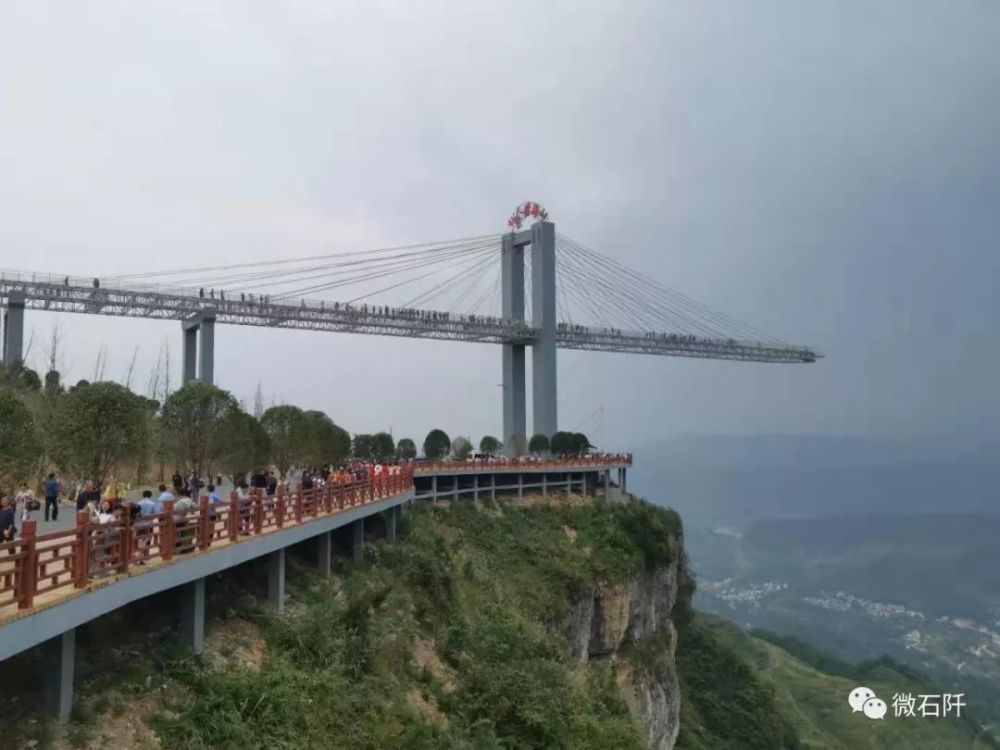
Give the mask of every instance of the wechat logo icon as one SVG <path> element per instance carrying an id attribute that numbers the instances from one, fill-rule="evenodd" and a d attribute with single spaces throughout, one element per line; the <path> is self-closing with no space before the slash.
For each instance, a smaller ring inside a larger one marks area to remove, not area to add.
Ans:
<path id="1" fill-rule="evenodd" d="M 853 712 L 863 712 L 865 716 L 871 719 L 883 719 L 887 711 L 887 706 L 885 702 L 877 697 L 871 689 L 859 686 L 852 690 L 849 695 L 848 700 Z"/>

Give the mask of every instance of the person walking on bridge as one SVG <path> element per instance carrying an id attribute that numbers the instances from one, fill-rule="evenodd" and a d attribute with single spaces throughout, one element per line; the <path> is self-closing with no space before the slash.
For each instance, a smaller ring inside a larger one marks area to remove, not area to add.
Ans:
<path id="1" fill-rule="evenodd" d="M 45 507 L 44 510 L 44 520 L 48 523 L 51 508 L 51 520 L 56 521 L 58 517 L 58 506 L 59 484 L 54 473 L 50 473 L 44 484 Z"/>

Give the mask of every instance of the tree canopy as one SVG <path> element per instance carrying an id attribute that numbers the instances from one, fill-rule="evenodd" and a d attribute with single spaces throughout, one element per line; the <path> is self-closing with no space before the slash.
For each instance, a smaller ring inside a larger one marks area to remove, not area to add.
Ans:
<path id="1" fill-rule="evenodd" d="M 354 457 L 361 460 L 382 462 L 391 459 L 395 453 L 395 445 L 391 435 L 386 432 L 380 432 L 373 434 L 358 434 L 354 437 L 352 453 Z"/>
<path id="2" fill-rule="evenodd" d="M 532 436 L 528 444 L 528 451 L 534 453 L 544 453 L 550 451 L 550 442 L 548 437 L 543 434 L 539 433 Z"/>
<path id="3" fill-rule="evenodd" d="M 334 423 L 332 419 L 322 411 L 311 410 L 303 413 L 305 429 L 307 434 L 304 461 L 311 466 L 318 467 L 330 463 L 339 463 L 349 456 L 351 452 L 351 439 L 348 432 Z"/>
<path id="4" fill-rule="evenodd" d="M 213 473 L 213 469 L 219 466 L 231 443 L 240 443 L 244 437 L 233 430 L 245 428 L 245 424 L 233 414 L 242 411 L 232 394 L 214 385 L 198 381 L 192 381 L 168 396 L 162 408 L 161 421 L 167 456 L 172 456 L 179 465 L 199 476 Z M 148 410 L 148 403 L 143 398 L 144 408 Z"/>
<path id="5" fill-rule="evenodd" d="M 486 435 L 481 440 L 479 446 L 480 451 L 489 455 L 492 456 L 498 455 L 502 448 L 502 442 L 497 438 L 490 435 Z"/>
<path id="6" fill-rule="evenodd" d="M 550 444 L 550 448 L 553 453 L 560 456 L 579 455 L 584 455 L 589 451 L 590 445 L 589 439 L 582 433 L 575 433 L 560 431 L 553 434 Z"/>
<path id="7" fill-rule="evenodd" d="M 459 436 L 452 441 L 451 448 L 452 455 L 457 459 L 464 460 L 469 456 L 473 448 L 471 441 L 467 437 Z"/>
<path id="8" fill-rule="evenodd" d="M 31 414 L 27 407 L 11 392 L 0 391 L 0 493 L 16 490 L 21 484 L 31 481 L 37 472 L 41 451 L 41 443 Z"/>
<path id="9" fill-rule="evenodd" d="M 446 456 L 451 447 L 451 440 L 447 434 L 441 429 L 435 428 L 430 431 L 426 437 L 423 444 L 423 451 L 425 456 L 429 459 L 439 459 Z"/>
<path id="10" fill-rule="evenodd" d="M 225 438 L 222 452 L 219 459 L 219 465 L 224 473 L 231 477 L 234 484 L 243 480 L 250 472 L 263 469 L 269 462 L 270 442 L 268 435 L 259 421 L 241 409 L 236 409 L 229 414 L 222 427 Z"/>
<path id="11" fill-rule="evenodd" d="M 388 433 L 383 431 L 373 434 L 373 450 L 372 459 L 379 462 L 390 460 L 394 457 L 395 449 L 395 445 L 392 436 Z"/>
<path id="12" fill-rule="evenodd" d="M 271 459 L 283 478 L 292 465 L 303 462 L 308 452 L 308 442 L 306 425 L 307 421 L 302 410 L 294 405 L 272 406 L 263 413 L 260 422 L 269 439 L 271 450 Z"/>
<path id="13" fill-rule="evenodd" d="M 397 444 L 396 449 L 396 458 L 402 460 L 411 460 L 415 458 L 417 454 L 417 447 L 414 441 L 409 438 L 401 438 Z"/>
<path id="14" fill-rule="evenodd" d="M 92 384 L 79 384 L 61 397 L 54 425 L 54 453 L 60 466 L 78 475 L 102 484 L 112 477 L 128 461 L 142 461 L 149 445 L 150 421 L 145 399 L 116 383 L 110 382 L 99 382 Z"/>

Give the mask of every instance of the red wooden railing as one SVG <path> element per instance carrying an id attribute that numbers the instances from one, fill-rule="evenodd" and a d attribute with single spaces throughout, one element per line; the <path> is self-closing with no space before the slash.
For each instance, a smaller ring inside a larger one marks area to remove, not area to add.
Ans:
<path id="1" fill-rule="evenodd" d="M 437 461 L 420 461 L 414 465 L 416 473 L 437 471 L 462 472 L 479 470 L 484 471 L 521 468 L 525 470 L 550 469 L 554 470 L 580 468 L 597 465 L 632 465 L 632 454 L 589 454 L 584 456 L 565 458 L 538 459 L 531 456 L 524 456 L 518 459 L 494 459 L 466 461 L 455 460 Z"/>
<path id="2" fill-rule="evenodd" d="M 88 512 L 78 512 L 75 528 L 37 536 L 36 520 L 23 521 L 20 538 L 0 545 L 0 617 L 12 609 L 31 610 L 39 596 L 61 589 L 83 589 L 97 579 L 135 571 L 135 567 L 158 561 L 168 562 L 179 556 L 210 553 L 213 545 L 229 544 L 289 526 L 301 524 L 412 489 L 413 467 L 404 465 L 397 474 L 383 474 L 371 479 L 332 484 L 305 490 L 300 486 L 290 493 L 281 485 L 273 498 L 255 489 L 242 501 L 234 490 L 228 502 L 212 506 L 206 496 L 199 498 L 192 510 L 175 511 L 173 501 L 165 501 L 163 513 L 131 519 L 127 512 L 118 520 L 105 524 L 91 522 Z"/>

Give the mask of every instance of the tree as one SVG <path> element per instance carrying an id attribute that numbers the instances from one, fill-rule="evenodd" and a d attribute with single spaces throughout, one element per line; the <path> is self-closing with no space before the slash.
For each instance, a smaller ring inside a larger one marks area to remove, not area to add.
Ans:
<path id="1" fill-rule="evenodd" d="M 532 436 L 528 444 L 528 451 L 532 453 L 547 453 L 550 449 L 550 442 L 547 436 L 539 433 Z"/>
<path id="2" fill-rule="evenodd" d="M 250 472 L 260 469 L 268 463 L 270 444 L 268 435 L 259 421 L 241 409 L 236 409 L 229 414 L 223 426 L 223 431 L 226 436 L 219 464 L 235 485 L 243 480 Z"/>
<path id="3" fill-rule="evenodd" d="M 37 372 L 30 368 L 21 366 L 17 368 L 16 373 L 20 386 L 29 391 L 37 393 L 42 389 L 42 381 Z"/>
<path id="4" fill-rule="evenodd" d="M 78 475 L 102 484 L 112 477 L 124 462 L 141 460 L 148 448 L 150 437 L 150 420 L 145 399 L 112 382 L 103 382 L 92 384 L 80 383 L 60 398 L 54 425 L 54 453 L 61 467 Z"/>
<path id="5" fill-rule="evenodd" d="M 401 438 L 397 444 L 395 453 L 397 459 L 404 460 L 411 460 L 415 458 L 417 454 L 417 448 L 415 442 L 409 438 Z"/>
<path id="6" fill-rule="evenodd" d="M 392 436 L 388 432 L 381 431 L 373 435 L 372 458 L 375 461 L 380 463 L 390 459 L 394 456 L 395 446 Z"/>
<path id="7" fill-rule="evenodd" d="M 591 447 L 592 447 L 588 438 L 584 433 L 573 433 L 575 452 L 578 455 L 586 455 Z"/>
<path id="8" fill-rule="evenodd" d="M 572 432 L 557 431 L 552 437 L 550 443 L 550 448 L 551 452 L 559 456 L 567 456 L 576 453 L 577 443 Z"/>
<path id="9" fill-rule="evenodd" d="M 473 447 L 471 442 L 467 437 L 459 436 L 452 441 L 451 448 L 452 455 L 459 460 L 465 460 L 471 452 Z"/>
<path id="10" fill-rule="evenodd" d="M 443 430 L 435 428 L 429 432 L 424 441 L 423 446 L 423 451 L 426 458 L 434 460 L 444 457 L 448 452 L 451 446 L 451 441 L 449 437 Z"/>
<path id="11" fill-rule="evenodd" d="M 374 436 L 370 434 L 356 434 L 353 439 L 351 453 L 355 459 L 364 460 L 371 460 L 374 452 Z"/>
<path id="12" fill-rule="evenodd" d="M 349 434 L 333 422 L 331 418 L 321 411 L 307 411 L 303 414 L 307 436 L 305 448 L 305 463 L 315 467 L 321 466 L 328 463 L 339 463 L 349 455 L 351 442 Z"/>
<path id="13" fill-rule="evenodd" d="M 480 451 L 491 456 L 497 455 L 500 451 L 502 447 L 500 440 L 493 436 L 487 435 L 482 438 L 479 445 Z"/>
<path id="14" fill-rule="evenodd" d="M 60 395 L 63 391 L 60 380 L 60 373 L 55 370 L 51 370 L 46 373 L 44 380 L 44 395 L 48 398 L 54 398 Z"/>
<path id="15" fill-rule="evenodd" d="M 13 393 L 0 391 L 0 494 L 18 488 L 21 484 L 31 481 L 38 471 L 42 448 L 32 415 L 26 406 Z"/>
<path id="16" fill-rule="evenodd" d="M 177 462 L 199 477 L 212 473 L 219 464 L 227 449 L 227 443 L 240 437 L 229 431 L 233 412 L 240 411 L 238 403 L 231 393 L 211 384 L 198 381 L 191 381 L 167 397 L 162 409 L 162 426 L 168 455 L 173 456 Z"/>
<path id="17" fill-rule="evenodd" d="M 294 464 L 303 462 L 307 449 L 307 422 L 301 409 L 291 405 L 282 405 L 269 407 L 263 414 L 260 421 L 270 441 L 271 458 L 283 478 Z"/>

